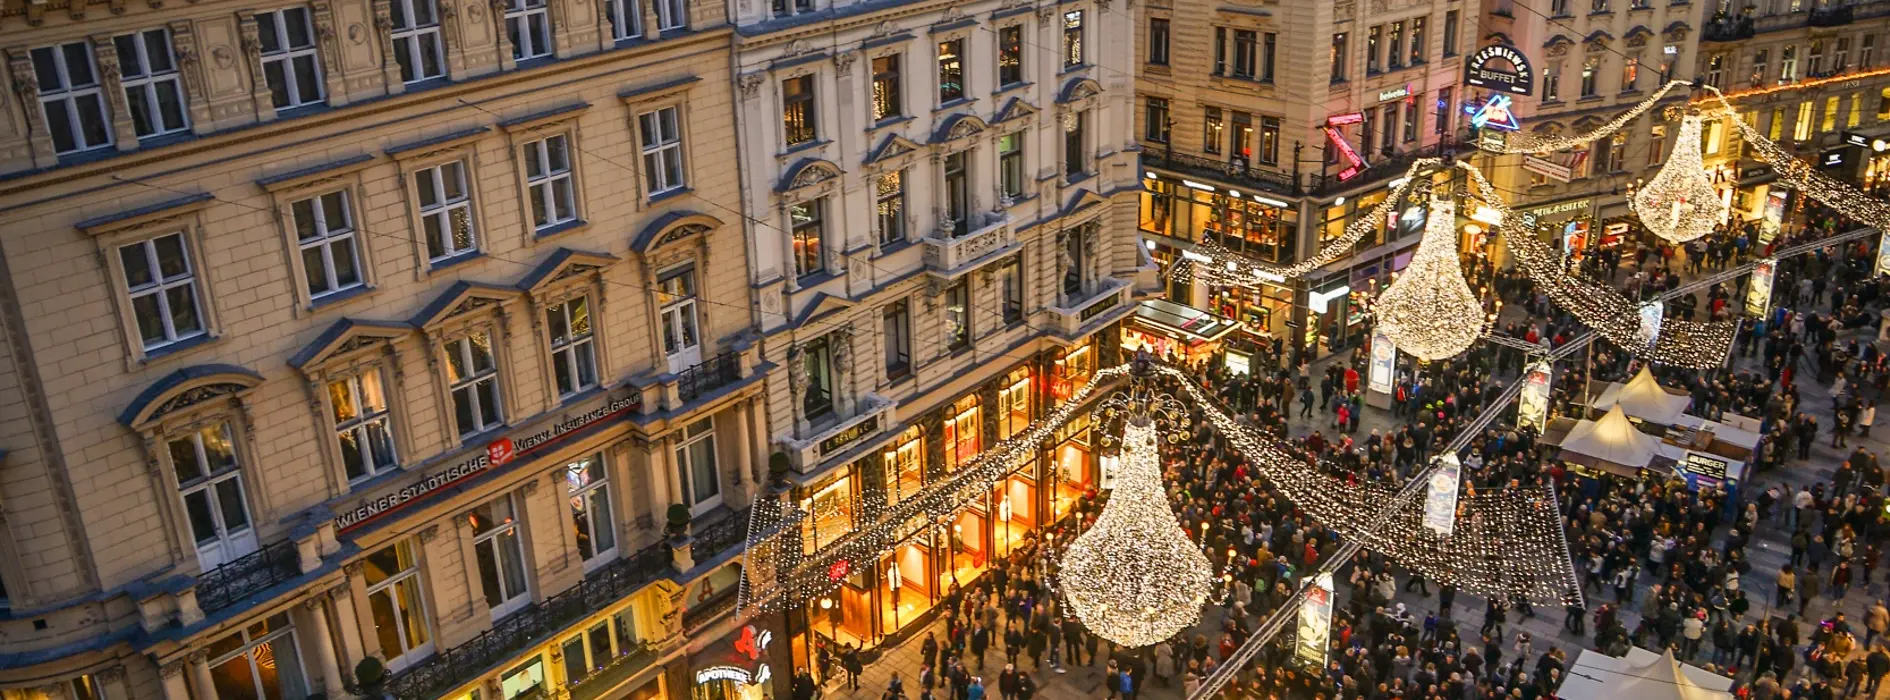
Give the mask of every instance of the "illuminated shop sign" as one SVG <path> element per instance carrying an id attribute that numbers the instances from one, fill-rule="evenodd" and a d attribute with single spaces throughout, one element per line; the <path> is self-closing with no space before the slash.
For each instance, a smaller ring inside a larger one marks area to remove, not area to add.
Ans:
<path id="1" fill-rule="evenodd" d="M 1471 86 L 1491 89 L 1518 95 L 1528 95 L 1532 93 L 1534 84 L 1534 74 L 1526 58 L 1514 47 L 1506 45 L 1492 45 L 1479 50 L 1467 60 L 1465 83 Z"/>
<path id="2" fill-rule="evenodd" d="M 1472 114 L 1471 121 L 1473 127 L 1516 131 L 1521 128 L 1511 109 L 1512 99 L 1506 95 L 1498 94 L 1492 96 Z"/>
<path id="3" fill-rule="evenodd" d="M 1325 131 L 1329 141 L 1338 151 L 1347 166 L 1338 175 L 1339 181 L 1345 181 L 1357 176 L 1367 167 L 1366 163 L 1346 140 L 1337 128 L 1327 126 Z"/>

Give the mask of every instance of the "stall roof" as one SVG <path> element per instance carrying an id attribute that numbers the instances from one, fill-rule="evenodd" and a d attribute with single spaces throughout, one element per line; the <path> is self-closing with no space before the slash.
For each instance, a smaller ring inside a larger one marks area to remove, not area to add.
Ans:
<path id="1" fill-rule="evenodd" d="M 1572 452 L 1632 467 L 1646 467 L 1659 451 L 1660 443 L 1658 439 L 1639 431 L 1617 405 L 1597 421 L 1579 421 L 1560 442 L 1560 448 L 1565 452 Z"/>
<path id="2" fill-rule="evenodd" d="M 1555 696 L 1567 700 L 1733 700 L 1729 691 L 1733 679 L 1676 661 L 1670 651 L 1658 654 L 1638 647 L 1630 647 L 1626 657 L 1611 657 L 1592 650 L 1582 650 L 1566 674 Z"/>
<path id="3" fill-rule="evenodd" d="M 1134 321 L 1177 335 L 1191 342 L 1198 342 L 1219 340 L 1238 328 L 1238 324 L 1232 320 L 1215 314 L 1161 299 L 1151 299 L 1140 302 L 1134 312 Z"/>
<path id="4" fill-rule="evenodd" d="M 1647 368 L 1643 367 L 1639 373 L 1625 384 L 1610 383 L 1590 405 L 1597 410 L 1605 410 L 1618 406 L 1629 416 L 1662 425 L 1675 425 L 1690 403 L 1690 397 L 1683 395 L 1676 395 L 1663 388 Z"/>

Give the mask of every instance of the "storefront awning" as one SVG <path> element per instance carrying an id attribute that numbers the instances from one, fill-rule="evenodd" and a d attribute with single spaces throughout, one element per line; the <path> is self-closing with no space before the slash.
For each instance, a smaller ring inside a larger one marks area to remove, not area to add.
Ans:
<path id="1" fill-rule="evenodd" d="M 1135 310 L 1133 318 L 1134 322 L 1192 343 L 1218 340 L 1233 332 L 1239 326 L 1235 321 L 1215 314 L 1161 299 L 1152 299 L 1140 302 Z"/>

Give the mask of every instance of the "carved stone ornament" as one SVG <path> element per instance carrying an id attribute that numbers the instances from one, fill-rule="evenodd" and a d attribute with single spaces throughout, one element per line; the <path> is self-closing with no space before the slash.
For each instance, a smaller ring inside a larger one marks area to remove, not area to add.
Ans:
<path id="1" fill-rule="evenodd" d="M 1627 37 L 1625 41 L 1626 45 L 1630 47 L 1644 47 L 1647 42 L 1646 35 L 1642 34 L 1638 34 Z"/>
<path id="2" fill-rule="evenodd" d="M 159 406 L 151 415 L 162 416 L 192 406 L 243 391 L 245 387 L 239 384 L 226 383 L 207 385 L 193 388 L 175 396 Z"/>
<path id="3" fill-rule="evenodd" d="M 897 26 L 889 20 L 885 20 L 876 25 L 871 35 L 872 38 L 876 38 L 890 36 L 897 31 Z"/>
<path id="4" fill-rule="evenodd" d="M 1568 43 L 1557 43 L 1548 47 L 1545 54 L 1552 57 L 1558 57 L 1566 55 L 1568 48 Z"/>
<path id="5" fill-rule="evenodd" d="M 576 264 L 572 264 L 564 267 L 551 281 L 555 282 L 590 273 L 602 268 L 592 265 Z"/>
<path id="6" fill-rule="evenodd" d="M 741 74 L 737 79 L 739 89 L 743 99 L 753 99 L 758 95 L 759 90 L 765 79 L 760 72 Z"/>
<path id="7" fill-rule="evenodd" d="M 951 128 L 948 133 L 948 138 L 954 140 L 973 135 L 983 130 L 983 125 L 977 121 L 969 118 L 958 120 Z"/>
<path id="8" fill-rule="evenodd" d="M 364 44 L 368 35 L 368 28 L 359 22 L 349 24 L 347 33 L 350 43 L 358 46 Z M 375 20 L 378 26 L 381 18 L 377 16 Z M 391 26 L 391 17 L 389 21 Z"/>
<path id="9" fill-rule="evenodd" d="M 101 670 L 95 674 L 98 680 L 104 683 L 111 684 L 121 682 L 125 676 L 125 672 L 123 666 L 112 666 Z"/>
<path id="10" fill-rule="evenodd" d="M 160 673 L 162 677 L 169 678 L 178 676 L 183 672 L 184 664 L 182 659 L 163 664 L 160 668 Z"/>
<path id="11" fill-rule="evenodd" d="M 233 65 L 234 59 L 234 55 L 228 46 L 222 45 L 211 47 L 210 53 L 213 60 L 219 70 L 229 70 Z"/>
<path id="12" fill-rule="evenodd" d="M 809 53 L 812 49 L 810 43 L 803 39 L 795 39 L 790 41 L 785 52 L 784 56 L 797 56 Z"/>
<path id="13" fill-rule="evenodd" d="M 1585 49 L 1586 53 L 1594 54 L 1601 53 L 1607 50 L 1606 44 L 1602 41 L 1597 40 L 1585 43 Z"/>
<path id="14" fill-rule="evenodd" d="M 425 528 L 419 531 L 418 536 L 419 540 L 423 543 L 430 542 L 437 538 L 439 531 L 439 527 L 437 523 Z"/>
<path id="15" fill-rule="evenodd" d="M 823 164 L 815 163 L 802 168 L 790 184 L 790 189 L 797 189 L 813 185 L 836 178 L 840 175 L 836 170 Z"/>
<path id="16" fill-rule="evenodd" d="M 1062 119 L 1064 130 L 1068 132 L 1075 132 L 1080 125 L 1079 112 L 1072 110 L 1065 112 Z"/>
<path id="17" fill-rule="evenodd" d="M 462 301 L 444 316 L 447 318 L 455 317 L 484 307 L 498 305 L 498 301 L 489 298 L 479 297 L 470 297 Z"/>
<path id="18" fill-rule="evenodd" d="M 839 52 L 833 58 L 837 75 L 841 77 L 849 76 L 851 68 L 856 58 L 852 52 Z"/>

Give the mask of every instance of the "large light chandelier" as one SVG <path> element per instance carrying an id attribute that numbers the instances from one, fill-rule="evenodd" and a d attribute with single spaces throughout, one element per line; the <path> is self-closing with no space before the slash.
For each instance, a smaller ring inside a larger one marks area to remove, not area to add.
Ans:
<path id="1" fill-rule="evenodd" d="M 1452 357 L 1468 349 L 1481 335 L 1485 327 L 1485 315 L 1481 304 L 1463 276 L 1458 256 L 1455 228 L 1455 203 L 1446 197 L 1434 197 L 1419 246 L 1409 264 L 1377 299 L 1375 313 L 1379 326 L 1396 347 L 1426 361 Z"/>
<path id="2" fill-rule="evenodd" d="M 1675 243 L 1685 243 L 1710 233 L 1727 218 L 1729 209 L 1715 188 L 1704 165 L 1701 147 L 1702 119 L 1698 112 L 1690 112 L 1683 117 L 1674 150 L 1655 177 L 1639 188 L 1630 199 L 1635 212 L 1646 228 L 1662 238 Z"/>
<path id="3" fill-rule="evenodd" d="M 1213 573 L 1209 560 L 1189 538 L 1170 507 L 1161 481 L 1156 421 L 1149 411 L 1130 409 L 1122 434 L 1121 457 L 1110 498 L 1095 524 L 1075 539 L 1065 553 L 1060 566 L 1060 583 L 1070 608 L 1089 630 L 1122 646 L 1145 647 L 1166 640 L 1197 622 L 1212 585 Z"/>

